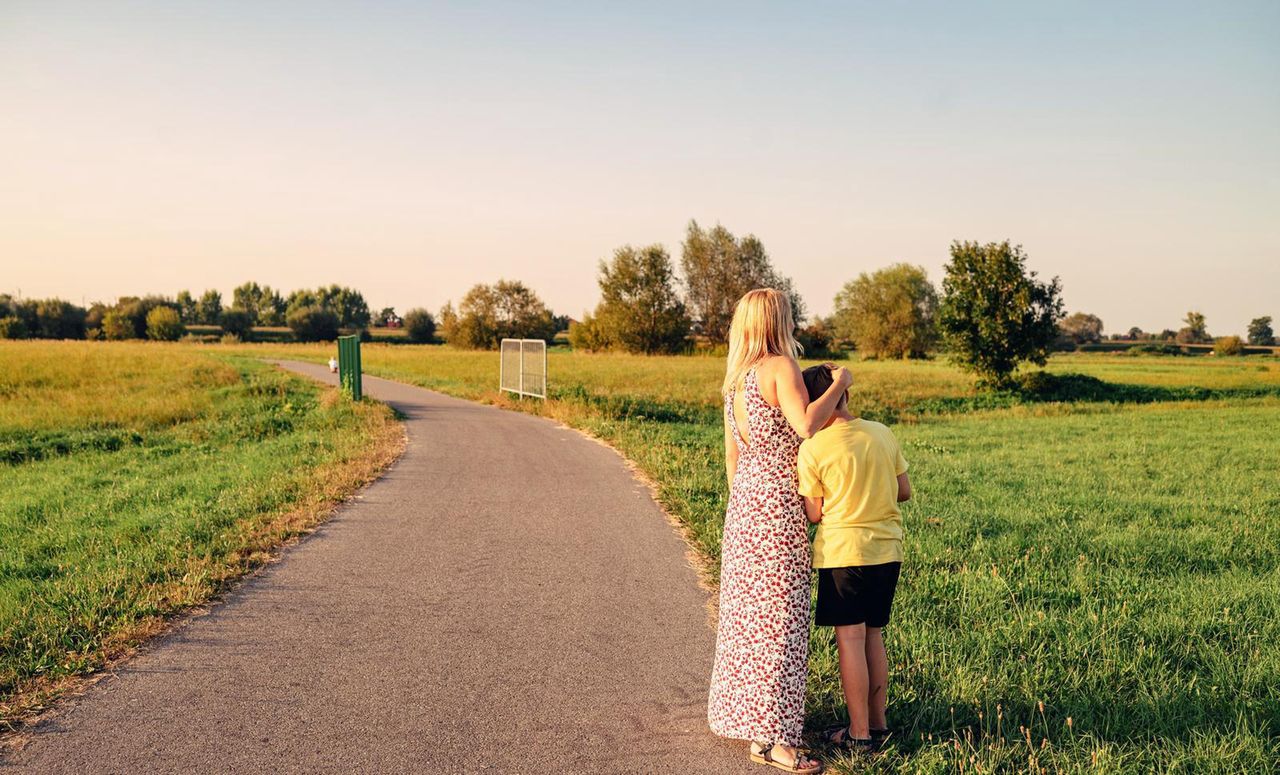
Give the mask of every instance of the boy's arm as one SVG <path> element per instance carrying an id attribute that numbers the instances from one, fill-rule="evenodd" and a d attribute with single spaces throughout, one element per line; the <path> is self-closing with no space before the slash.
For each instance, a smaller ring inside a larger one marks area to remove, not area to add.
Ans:
<path id="1" fill-rule="evenodd" d="M 897 476 L 898 489 L 897 502 L 904 502 L 910 500 L 912 496 L 912 488 L 908 473 L 904 472 Z"/>
<path id="2" fill-rule="evenodd" d="M 817 524 L 822 520 L 824 499 L 821 497 L 804 496 L 804 502 L 807 519 L 812 523 Z"/>

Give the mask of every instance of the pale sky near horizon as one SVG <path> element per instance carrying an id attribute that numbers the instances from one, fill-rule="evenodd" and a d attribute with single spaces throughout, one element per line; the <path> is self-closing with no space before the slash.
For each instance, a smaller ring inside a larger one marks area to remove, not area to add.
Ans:
<path id="1" fill-rule="evenodd" d="M 1280 313 L 1280 3 L 747 3 L 79 2 L 0 0 L 0 292 L 106 302 L 120 295 L 221 289 L 252 279 L 286 291 L 336 282 L 360 288 L 372 307 L 439 307 L 477 282 L 523 279 L 557 311 L 577 316 L 597 303 L 596 263 L 622 244 L 664 243 L 675 258 L 688 220 L 760 236 L 779 271 L 794 278 L 811 311 L 825 315 L 843 281 L 900 260 L 923 265 L 937 283 L 952 239 L 1011 240 L 1025 246 L 1033 270 L 1062 277 L 1067 307 L 1102 316 L 1108 331 L 1176 329 L 1188 308 L 1205 312 L 1211 333 L 1242 333 L 1250 318 Z"/>

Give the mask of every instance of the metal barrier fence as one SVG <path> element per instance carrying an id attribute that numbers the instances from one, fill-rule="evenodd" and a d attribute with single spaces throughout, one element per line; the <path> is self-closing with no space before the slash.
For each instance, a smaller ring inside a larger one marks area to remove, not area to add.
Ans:
<path id="1" fill-rule="evenodd" d="M 500 347 L 500 390 L 517 394 L 545 399 L 547 387 L 546 341 L 536 339 L 502 339 Z"/>
<path id="2" fill-rule="evenodd" d="M 362 397 L 362 375 L 360 345 L 360 337 L 356 335 L 337 337 L 340 385 L 343 391 L 348 393 L 354 400 L 359 401 Z"/>

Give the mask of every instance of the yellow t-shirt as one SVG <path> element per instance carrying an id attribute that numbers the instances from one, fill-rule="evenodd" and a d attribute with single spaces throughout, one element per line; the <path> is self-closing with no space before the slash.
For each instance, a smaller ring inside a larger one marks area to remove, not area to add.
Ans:
<path id="1" fill-rule="evenodd" d="M 813 548 L 813 568 L 825 568 L 872 565 L 902 560 L 903 527 L 899 505 L 897 476 L 905 472 L 908 466 L 897 440 L 884 424 L 861 419 L 838 421 L 801 443 L 798 455 L 798 490 L 801 495 L 824 498 L 823 518 L 818 527 Z"/>

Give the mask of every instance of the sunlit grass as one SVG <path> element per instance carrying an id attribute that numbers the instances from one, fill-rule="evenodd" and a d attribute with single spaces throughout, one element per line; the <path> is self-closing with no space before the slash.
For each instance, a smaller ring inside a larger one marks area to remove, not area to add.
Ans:
<path id="1" fill-rule="evenodd" d="M 396 453 L 403 435 L 386 407 L 338 400 L 337 392 L 246 359 L 237 360 L 177 345 L 25 342 L 0 344 L 0 636 L 0 728 L 59 689 L 61 679 L 97 669 L 114 655 L 159 627 L 165 616 L 205 601 L 231 580 L 262 562 L 277 543 L 308 528 L 334 502 L 366 480 Z"/>
<path id="2" fill-rule="evenodd" d="M 900 732 L 887 754 L 864 766 L 831 759 L 841 772 L 1270 772 L 1280 768 L 1280 496 L 1275 428 L 1280 427 L 1280 359 L 1141 357 L 1088 354 L 1054 357 L 1048 367 L 1055 374 L 1089 374 L 1116 388 L 1113 401 L 1044 402 L 1033 397 L 980 395 L 970 377 L 946 362 L 853 362 L 855 410 L 892 421 L 910 459 L 917 496 L 906 508 L 907 560 L 889 639 L 892 673 L 890 720 Z M 663 358 L 550 352 L 551 401 L 516 399 L 497 393 L 497 355 L 444 348 L 365 344 L 363 358 L 367 372 L 558 419 L 615 445 L 655 483 L 660 501 L 680 522 L 715 583 L 725 494 L 718 388 L 724 363 L 719 358 Z M 809 703 L 811 727 L 833 720 L 840 712 L 838 680 L 828 632 L 814 631 Z M 237 355 L 325 361 L 335 348 L 321 345 L 183 346 L 162 351 L 166 358 Z"/>
<path id="3" fill-rule="evenodd" d="M 887 754 L 866 765 L 830 759 L 841 772 L 1266 772 L 1280 763 L 1280 490 L 1275 487 L 1280 370 L 1275 358 L 1232 359 L 1076 355 L 1053 358 L 1050 371 L 1092 375 L 1113 384 L 1226 391 L 1210 400 L 1144 403 L 988 401 L 974 390 L 971 378 L 946 362 L 854 362 L 854 405 L 869 414 L 911 419 L 894 427 L 912 460 L 917 499 L 907 507 L 907 560 L 894 623 L 888 631 L 893 666 L 890 719 L 900 733 Z M 549 416 L 590 432 L 616 446 L 656 483 L 661 502 L 678 518 L 715 579 L 725 495 L 718 387 L 723 367 L 721 359 L 595 356 L 550 353 L 553 400 L 544 403 L 498 396 L 496 355 L 431 348 L 365 347 L 364 362 L 369 372 Z M 830 633 L 815 629 L 809 699 L 811 727 L 833 720 L 843 711 Z M 322 361 L 329 348 L 278 350 Z M 1263 397 L 1229 398 L 1233 389 L 1247 395 L 1261 386 Z"/>

